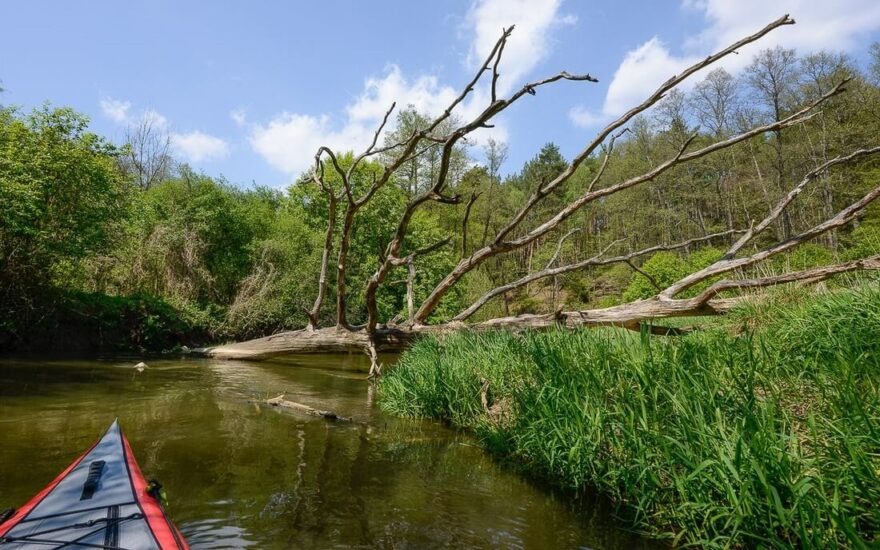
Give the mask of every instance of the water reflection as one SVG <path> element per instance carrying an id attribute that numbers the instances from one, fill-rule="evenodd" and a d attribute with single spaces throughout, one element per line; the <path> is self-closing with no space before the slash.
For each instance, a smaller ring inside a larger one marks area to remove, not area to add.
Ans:
<path id="1" fill-rule="evenodd" d="M 359 355 L 291 358 L 284 363 L 268 364 L 198 360 L 148 361 L 150 367 L 140 374 L 131 368 L 136 361 L 0 360 L 0 508 L 21 504 L 50 480 L 101 433 L 113 418 L 118 416 L 146 475 L 160 479 L 169 493 L 170 513 L 194 548 L 318 548 L 341 547 L 378 548 L 474 547 L 493 548 L 634 548 L 646 543 L 621 531 L 601 507 L 576 506 L 498 466 L 470 438 L 433 423 L 402 420 L 384 415 L 373 403 L 375 398 L 365 380 L 367 365 Z M 354 423 L 334 423 L 292 411 L 267 408 L 258 402 L 281 393 L 293 400 L 354 418 Z"/>

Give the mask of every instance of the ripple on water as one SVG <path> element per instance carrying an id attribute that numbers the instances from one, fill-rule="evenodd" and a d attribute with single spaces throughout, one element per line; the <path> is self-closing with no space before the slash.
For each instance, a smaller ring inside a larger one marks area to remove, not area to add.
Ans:
<path id="1" fill-rule="evenodd" d="M 229 524 L 221 519 L 205 519 L 205 520 L 189 522 L 179 527 L 187 542 L 193 549 L 238 549 L 256 546 L 258 542 L 249 538 L 246 530 L 238 526 Z"/>

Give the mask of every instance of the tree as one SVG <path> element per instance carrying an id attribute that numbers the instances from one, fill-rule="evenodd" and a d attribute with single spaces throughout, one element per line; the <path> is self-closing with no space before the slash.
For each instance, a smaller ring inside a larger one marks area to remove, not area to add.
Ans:
<path id="1" fill-rule="evenodd" d="M 116 165 L 117 149 L 87 129 L 88 119 L 67 108 L 52 109 L 47 105 L 24 116 L 11 109 L 0 109 L 0 283 L 6 291 L 21 285 L 46 283 L 64 267 L 100 250 L 110 242 L 115 229 L 127 212 L 128 184 Z"/>
<path id="2" fill-rule="evenodd" d="M 720 138 L 730 131 L 735 110 L 737 106 L 738 94 L 735 80 L 723 67 L 709 72 L 705 79 L 696 85 L 691 96 L 691 103 L 696 112 L 698 121 L 716 138 Z"/>
<path id="3" fill-rule="evenodd" d="M 139 188 L 145 191 L 170 177 L 174 164 L 170 154 L 170 135 L 159 125 L 154 117 L 145 115 L 136 123 L 125 129 L 125 146 L 120 157 L 120 164 L 123 170 L 133 178 Z"/>
<path id="4" fill-rule="evenodd" d="M 870 57 L 869 68 L 869 78 L 875 83 L 880 83 L 880 42 L 875 42 L 871 44 L 869 52 Z"/>
<path id="5" fill-rule="evenodd" d="M 723 314 L 738 298 L 718 298 L 719 294 L 798 281 L 819 281 L 840 273 L 880 268 L 880 255 L 826 266 L 761 277 L 752 271 L 755 266 L 854 221 L 880 194 L 879 185 L 828 218 L 797 232 L 789 226 L 783 239 L 769 239 L 766 230 L 788 212 L 789 205 L 818 177 L 837 166 L 865 161 L 880 152 L 880 145 L 840 154 L 807 170 L 796 184 L 783 191 L 764 217 L 752 225 L 625 252 L 620 240 L 596 242 L 587 256 L 571 263 L 559 263 L 556 253 L 546 265 L 484 293 L 470 305 L 444 321 L 433 316 L 468 277 L 490 260 L 521 251 L 558 234 L 557 250 L 572 233 L 564 228 L 581 211 L 604 203 L 711 155 L 774 133 L 779 148 L 781 131 L 807 123 L 824 104 L 844 91 L 845 81 L 839 82 L 819 97 L 795 108 L 787 99 L 792 68 L 789 52 L 781 49 L 759 57 L 752 70 L 753 84 L 772 108 L 771 117 L 734 134 L 713 139 L 691 134 L 676 149 L 661 148 L 637 170 L 604 180 L 607 167 L 615 158 L 614 147 L 629 126 L 690 76 L 793 20 L 785 15 L 759 31 L 698 62 L 661 84 L 647 99 L 607 125 L 569 162 L 556 163 L 549 147 L 543 159 L 526 169 L 556 164 L 553 170 L 537 170 L 537 178 L 520 186 L 526 193 L 511 215 L 481 247 L 467 253 L 439 278 L 404 324 L 383 316 L 378 301 L 382 289 L 394 280 L 389 276 L 402 266 L 419 264 L 450 241 L 450 236 L 422 248 L 411 241 L 414 223 L 428 206 L 459 205 L 465 201 L 451 181 L 450 169 L 456 148 L 472 132 L 491 125 L 494 117 L 521 99 L 536 95 L 540 88 L 560 81 L 595 82 L 594 77 L 563 72 L 524 85 L 507 97 L 499 97 L 496 87 L 504 47 L 513 29 L 505 29 L 480 68 L 445 111 L 389 147 L 377 148 L 378 139 L 393 109 L 393 104 L 368 147 L 345 166 L 330 149 L 319 148 L 311 177 L 326 193 L 357 213 L 411 161 L 430 148 L 437 148 L 439 155 L 435 174 L 407 200 L 364 288 L 367 321 L 362 327 L 347 324 L 344 311 L 337 311 L 336 327 L 319 329 L 314 322 L 307 328 L 252 341 L 209 349 L 206 353 L 219 357 L 263 358 L 292 352 L 366 349 L 373 360 L 373 375 L 379 371 L 377 352 L 383 349 L 401 349 L 418 334 L 442 332 L 468 326 L 475 330 L 614 325 L 638 329 L 642 322 L 666 317 Z M 605 308 L 518 315 L 464 325 L 479 310 L 496 297 L 540 280 L 602 265 L 625 264 L 635 267 L 635 260 L 663 251 L 687 249 L 710 243 L 723 245 L 724 254 L 701 267 L 694 266 L 672 282 L 664 281 L 651 297 Z M 490 102 L 472 118 L 444 131 L 454 109 L 466 99 L 483 80 Z M 361 192 L 353 188 L 352 175 L 369 157 L 394 151 L 383 159 L 383 167 Z M 341 242 L 351 238 L 352 224 L 345 223 L 337 238 Z M 328 173 L 341 180 L 341 192 L 328 185 Z M 333 244 L 333 224 L 329 224 L 325 254 Z M 778 184 L 783 184 L 784 165 L 779 163 Z M 346 256 L 339 253 L 339 269 L 345 270 Z M 312 313 L 321 308 L 320 298 Z M 731 273 L 738 277 L 720 279 Z"/>
<path id="6" fill-rule="evenodd" d="M 412 197 L 428 188 L 439 170 L 441 148 L 439 143 L 426 142 L 418 153 L 410 158 L 397 170 L 395 180 L 408 197 Z M 399 151 L 402 143 L 428 126 L 432 120 L 427 116 L 418 112 L 414 106 L 410 105 L 397 114 L 395 128 L 384 136 L 384 149 L 379 155 L 383 162 L 391 162 Z M 453 150 L 449 160 L 450 181 L 455 182 L 463 175 L 469 161 L 467 150 L 464 144 L 458 144 Z M 460 123 L 455 116 L 445 119 L 436 130 L 441 133 L 448 133 Z"/>
<path id="7" fill-rule="evenodd" d="M 498 201 L 494 191 L 501 184 L 500 170 L 507 158 L 509 149 L 506 143 L 497 141 L 489 137 L 484 148 L 484 154 L 486 158 L 487 168 L 489 180 L 489 185 L 487 191 L 487 198 L 483 204 L 489 203 L 485 213 L 480 243 L 480 247 L 485 246 L 493 214 L 493 206 L 497 205 Z"/>
<path id="8" fill-rule="evenodd" d="M 132 202 L 136 210 L 129 223 L 129 234 L 119 240 L 120 244 L 115 251 L 119 261 L 116 290 L 125 293 L 144 292 L 172 299 L 178 303 L 230 303 L 237 294 L 240 283 L 251 271 L 255 260 L 251 244 L 268 237 L 279 199 L 267 190 L 243 192 L 226 183 L 195 172 L 184 164 L 176 177 L 165 180 L 138 195 Z"/>
<path id="9" fill-rule="evenodd" d="M 850 141 L 853 133 L 849 126 L 845 113 L 848 109 L 843 104 L 846 99 L 840 98 L 829 103 L 817 116 L 818 123 L 815 135 L 808 135 L 807 144 L 807 155 L 819 162 L 825 162 L 837 152 L 844 150 L 863 140 L 862 136 Z M 844 80 L 852 80 L 855 75 L 855 70 L 846 55 L 833 53 L 826 51 L 819 51 L 802 58 L 799 65 L 802 76 L 801 87 L 801 94 L 809 100 L 819 97 L 833 87 L 835 83 Z M 835 200 L 832 179 L 838 175 L 823 174 L 821 188 L 822 200 L 821 212 L 826 217 L 833 216 Z M 837 232 L 833 230 L 824 235 L 828 246 L 833 249 L 837 248 Z M 856 126 L 865 125 L 860 119 Z"/>
<path id="10" fill-rule="evenodd" d="M 770 120 L 777 122 L 783 119 L 790 104 L 794 103 L 793 97 L 798 78 L 795 50 L 779 47 L 762 50 L 745 70 L 755 98 L 766 110 Z M 774 167 L 777 192 L 783 193 L 787 176 L 783 140 L 783 127 L 773 129 L 775 156 Z M 792 231 L 792 225 L 789 212 L 782 213 L 781 237 L 790 238 Z"/>

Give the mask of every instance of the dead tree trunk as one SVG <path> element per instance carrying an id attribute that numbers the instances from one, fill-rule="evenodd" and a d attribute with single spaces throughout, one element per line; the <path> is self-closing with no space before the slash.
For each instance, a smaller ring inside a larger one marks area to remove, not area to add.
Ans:
<path id="1" fill-rule="evenodd" d="M 405 243 L 412 216 L 427 203 L 460 204 L 461 198 L 448 192 L 449 165 L 455 146 L 478 128 L 490 127 L 494 117 L 522 98 L 535 95 L 539 88 L 561 81 L 596 82 L 590 75 L 574 75 L 564 72 L 526 84 L 506 98 L 499 97 L 497 83 L 502 55 L 513 28 L 506 29 L 470 82 L 439 116 L 391 146 L 375 147 L 394 105 L 389 109 L 366 150 L 344 171 L 331 149 L 319 148 L 312 177 L 330 197 L 330 212 L 316 303 L 309 313 L 310 327 L 245 342 L 204 349 L 199 352 L 218 358 L 263 359 L 293 353 L 368 351 L 372 362 L 371 374 L 379 373 L 378 352 L 403 350 L 422 334 L 440 335 L 453 330 L 515 330 L 566 327 L 618 326 L 637 330 L 643 323 L 668 317 L 724 314 L 741 298 L 718 298 L 719 294 L 794 282 L 816 282 L 840 273 L 880 268 L 880 256 L 776 276 L 747 278 L 743 270 L 857 220 L 866 207 L 880 196 L 880 186 L 817 225 L 799 233 L 787 232 L 786 237 L 755 251 L 755 238 L 780 219 L 787 220 L 789 206 L 813 181 L 823 179 L 833 167 L 879 154 L 880 147 L 866 148 L 828 160 L 805 175 L 775 206 L 768 204 L 769 214 L 757 224 L 680 242 L 606 256 L 622 242 L 617 240 L 586 260 L 562 265 L 557 261 L 567 234 L 560 239 L 556 253 L 545 268 L 490 290 L 449 321 L 429 325 L 428 320 L 446 294 L 466 276 L 492 258 L 513 252 L 522 253 L 562 228 L 564 222 L 587 205 L 652 181 L 672 168 L 769 133 L 776 134 L 811 119 L 827 100 L 843 92 L 846 79 L 797 112 L 764 124 L 692 149 L 695 135 L 684 141 L 678 152 L 642 174 L 608 184 L 601 179 L 612 157 L 614 141 L 622 136 L 633 118 L 649 109 L 690 76 L 782 26 L 795 24 L 786 14 L 759 31 L 698 62 L 663 83 L 646 100 L 606 126 L 559 174 L 540 185 L 495 235 L 481 240 L 480 247 L 470 252 L 465 234 L 468 215 L 477 195 L 470 196 L 460 239 L 462 258 L 448 274 L 441 278 L 419 306 L 415 307 L 413 284 L 417 261 L 455 240 L 452 236 L 426 248 L 404 253 Z M 593 266 L 622 262 L 638 269 L 633 260 L 650 252 L 679 249 L 739 234 L 722 259 L 679 280 L 650 298 L 607 308 L 505 317 L 465 324 L 479 309 L 500 295 L 506 302 L 510 292 L 534 281 Z M 440 158 L 430 186 L 410 198 L 365 290 L 367 325 L 351 328 L 346 319 L 346 275 L 349 239 L 358 211 L 410 161 L 439 148 Z M 602 157 L 599 169 L 583 193 L 557 209 L 549 218 L 530 228 L 522 227 L 548 195 L 559 195 L 564 185 L 588 158 Z M 400 325 L 380 320 L 376 296 L 392 269 L 401 265 L 408 267 L 407 323 Z M 327 265 L 333 248 L 336 204 L 343 201 L 346 205 L 337 254 L 337 298 L 336 327 L 317 328 L 326 286 Z M 441 125 L 480 84 L 487 88 L 489 104 L 471 120 L 440 136 Z M 391 157 L 362 196 L 356 197 L 350 180 L 358 163 L 381 152 Z M 695 297 L 678 297 L 686 290 L 732 271 L 741 277 L 713 282 Z M 341 191 L 334 191 L 323 179 L 327 161 L 342 179 Z"/>

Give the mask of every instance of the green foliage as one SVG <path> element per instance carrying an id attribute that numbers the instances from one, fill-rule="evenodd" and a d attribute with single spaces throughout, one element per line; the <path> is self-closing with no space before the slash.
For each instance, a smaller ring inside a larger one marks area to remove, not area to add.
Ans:
<path id="1" fill-rule="evenodd" d="M 648 298 L 658 293 L 658 287 L 662 289 L 688 274 L 688 263 L 679 256 L 671 252 L 661 251 L 652 256 L 639 267 L 652 278 L 653 282 L 647 277 L 639 273 L 634 274 L 623 295 L 625 301 Z"/>
<path id="2" fill-rule="evenodd" d="M 319 234 L 310 228 L 300 205 L 285 199 L 273 215 L 270 233 L 263 239 L 254 244 L 255 254 L 254 266 L 250 274 L 242 281 L 235 298 L 228 310 L 220 333 L 230 338 L 246 338 L 259 336 L 286 328 L 302 326 L 308 321 L 304 312 L 311 307 L 317 283 L 317 272 L 320 261 L 320 248 L 323 244 Z"/>
<path id="3" fill-rule="evenodd" d="M 770 263 L 770 268 L 779 272 L 788 271 L 799 271 L 834 263 L 835 259 L 833 252 L 824 246 L 812 243 L 806 243 L 797 247 L 790 253 L 783 256 L 778 256 Z"/>
<path id="4" fill-rule="evenodd" d="M 178 177 L 154 186 L 139 197 L 140 216 L 133 220 L 132 237 L 123 253 L 122 264 L 127 271 L 120 274 L 121 284 L 126 291 L 145 291 L 187 301 L 228 303 L 234 297 L 239 283 L 251 270 L 253 259 L 252 242 L 267 235 L 280 197 L 268 191 L 241 192 L 224 183 L 196 173 L 184 167 Z"/>
<path id="5" fill-rule="evenodd" d="M 10 109 L 0 109 L 0 278 L 7 284 L 47 280 L 59 264 L 76 260 L 97 252 L 108 243 L 115 227 L 126 216 L 129 187 L 116 168 L 115 149 L 98 136 L 87 131 L 87 119 L 68 108 L 52 109 L 47 106 L 24 116 Z"/>
<path id="6" fill-rule="evenodd" d="M 651 256 L 639 269 L 651 276 L 653 282 L 642 274 L 637 272 L 633 273 L 632 277 L 622 297 L 626 301 L 648 298 L 655 295 L 660 291 L 687 275 L 710 265 L 722 257 L 723 251 L 712 247 L 705 247 L 693 251 L 685 259 L 672 252 L 661 251 Z M 691 288 L 685 296 L 697 293 L 712 283 L 715 279 L 710 279 Z"/>
<path id="7" fill-rule="evenodd" d="M 441 147 L 429 148 L 422 154 L 402 164 L 393 182 L 408 199 L 432 187 L 440 167 Z M 415 132 L 420 131 L 429 126 L 431 119 L 424 114 L 417 112 L 414 106 L 409 105 L 397 112 L 395 127 L 385 134 L 384 141 L 385 148 L 403 142 Z M 463 145 L 459 144 L 453 148 L 450 156 L 449 169 L 451 181 L 458 181 L 467 169 L 469 162 L 468 154 Z M 442 122 L 435 130 L 436 135 L 449 135 L 462 123 L 454 114 Z M 383 163 L 388 163 L 401 151 L 401 147 L 392 147 L 381 155 Z"/>
<path id="8" fill-rule="evenodd" d="M 880 253 L 880 224 L 876 223 L 870 224 L 865 223 L 861 225 L 850 234 L 850 245 L 847 250 L 846 255 L 847 259 L 857 259 L 872 256 Z"/>
<path id="9" fill-rule="evenodd" d="M 720 328 L 669 340 L 613 330 L 555 331 L 517 335 L 506 333 L 457 333 L 443 339 L 427 338 L 419 341 L 381 381 L 381 406 L 396 414 L 443 419 L 456 426 L 472 429 L 497 453 L 572 490 L 594 487 L 614 500 L 635 526 L 675 543 L 711 547 L 865 547 L 876 543 L 880 525 L 880 471 L 876 457 L 880 444 L 880 345 L 876 336 L 880 327 L 880 287 L 824 295 L 798 307 L 764 303 L 774 321 L 757 332 L 734 337 Z M 480 403 L 483 382 L 488 381 L 489 415 Z"/>
<path id="10" fill-rule="evenodd" d="M 328 198 L 307 173 L 285 192 L 257 187 L 247 190 L 190 169 L 159 152 L 146 182 L 138 138 L 117 148 L 87 130 L 87 119 L 69 109 L 39 109 L 28 115 L 0 106 L 0 316 L 14 320 L 18 329 L 51 313 L 53 301 L 42 299 L 51 289 L 113 296 L 152 295 L 199 319 L 195 324 L 210 326 L 215 338 L 245 338 L 301 326 L 315 297 L 322 244 L 328 218 Z M 760 52 L 748 71 L 737 78 L 717 69 L 687 92 L 671 93 L 653 109 L 633 119 L 605 165 L 601 152 L 585 160 L 563 184 L 539 200 L 502 239 L 513 243 L 586 193 L 631 180 L 677 154 L 689 134 L 696 133 L 689 151 L 723 140 L 744 127 L 799 110 L 847 75 L 849 92 L 824 103 L 822 112 L 795 128 L 754 138 L 670 169 L 625 190 L 588 203 L 541 237 L 482 262 L 446 294 L 428 321 L 446 321 L 489 290 L 552 264 L 563 265 L 589 258 L 607 248 L 611 256 L 663 243 L 671 244 L 727 230 L 744 229 L 763 216 L 817 162 L 866 146 L 880 131 L 880 90 L 874 65 L 863 73 L 847 56 L 828 51 L 802 56 L 780 49 Z M 557 145 L 548 142 L 528 161 L 504 174 L 507 146 L 493 142 L 480 160 L 463 139 L 453 148 L 444 196 L 461 198 L 457 207 L 429 200 L 419 205 L 405 235 L 401 256 L 448 238 L 451 244 L 415 261 L 414 298 L 417 306 L 461 259 L 490 244 L 535 192 L 570 167 Z M 730 236 L 699 244 L 695 249 L 655 254 L 640 265 L 649 278 L 622 264 L 571 272 L 537 281 L 489 302 L 473 319 L 563 308 L 601 307 L 654 295 L 657 290 L 716 259 L 732 240 Z M 440 169 L 441 145 L 437 143 L 402 163 L 387 184 L 355 215 L 346 265 L 347 317 L 352 324 L 366 321 L 364 285 L 377 268 L 407 203 L 434 185 Z M 814 177 L 774 223 L 748 246 L 762 248 L 817 225 L 874 188 L 880 176 L 878 160 L 867 156 Z M 763 275 L 874 255 L 880 250 L 879 209 L 870 207 L 855 225 L 842 227 L 745 271 L 722 275 L 728 277 Z M 362 161 L 352 175 L 353 195 L 361 197 L 402 149 L 394 144 L 430 125 L 428 117 L 409 106 L 399 111 L 383 138 L 389 149 Z M 406 315 L 406 266 L 394 267 L 377 293 L 381 322 Z M 335 323 L 336 259 L 347 200 L 341 198 L 321 324 Z M 460 123 L 452 115 L 431 131 L 434 136 L 449 135 Z M 328 185 L 341 197 L 341 178 L 328 163 L 324 171 Z M 876 273 L 837 277 L 829 286 L 876 279 Z M 355 160 L 352 152 L 338 152 L 337 157 L 344 171 Z M 703 290 L 711 280 L 684 291 L 685 297 Z M 143 136 L 142 143 L 161 143 L 161 136 Z M 559 238 L 570 233 L 556 255 Z"/>
<path id="11" fill-rule="evenodd" d="M 425 299 L 440 279 L 452 270 L 458 259 L 454 248 L 456 244 L 454 240 L 448 245 L 443 247 L 427 256 L 416 259 L 416 277 L 414 287 L 414 301 L 416 306 Z M 440 228 L 440 221 L 437 215 L 431 212 L 420 212 L 413 218 L 405 245 L 404 255 L 410 251 L 425 248 L 444 240 L 449 234 Z M 405 285 L 401 283 L 384 287 L 379 294 L 380 312 L 384 318 L 389 319 L 399 312 L 406 319 Z M 465 305 L 463 298 L 465 290 L 461 287 L 455 287 L 445 297 L 429 319 L 430 323 L 445 320 L 457 314 Z M 404 281 L 407 276 L 407 268 L 398 268 L 389 275 L 389 280 Z"/>
<path id="12" fill-rule="evenodd" d="M 42 314 L 37 320 L 8 316 L 0 324 L 0 351 L 11 351 L 25 349 L 38 349 L 42 351 L 89 352 L 131 350 L 169 350 L 183 345 L 206 344 L 210 342 L 211 325 L 216 321 L 208 312 L 179 307 L 157 297 L 148 295 L 119 296 L 71 291 L 53 290 L 43 292 L 31 306 Z"/>

